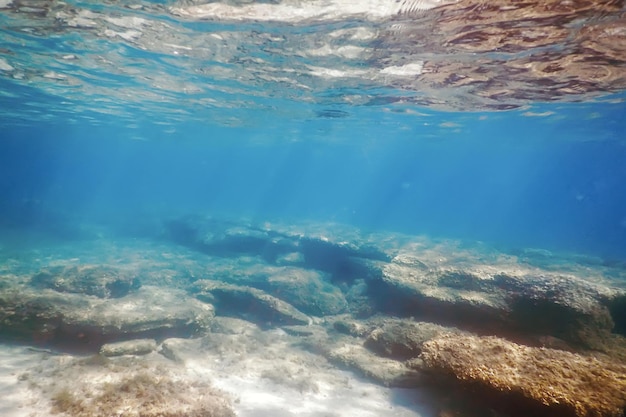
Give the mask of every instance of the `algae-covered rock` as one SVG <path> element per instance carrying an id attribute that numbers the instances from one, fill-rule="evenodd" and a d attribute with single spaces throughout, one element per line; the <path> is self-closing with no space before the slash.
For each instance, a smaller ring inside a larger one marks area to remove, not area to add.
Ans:
<path id="1" fill-rule="evenodd" d="M 109 266 L 93 265 L 79 265 L 81 266 L 61 267 L 50 268 L 40 272 L 32 277 L 31 282 L 32 285 L 39 288 L 49 288 L 61 292 L 66 292 L 93 295 L 102 298 L 118 298 L 126 295 L 131 291 L 140 288 L 140 281 L 136 275 L 127 271 Z"/>
<path id="2" fill-rule="evenodd" d="M 251 259 L 247 257 L 241 258 L 231 258 L 227 261 L 222 261 L 212 269 L 211 279 L 235 285 L 252 287 L 264 291 L 273 296 L 287 302 L 306 314 L 317 316 L 334 315 L 344 312 L 347 308 L 348 304 L 343 294 L 339 288 L 331 283 L 329 275 L 319 271 L 295 267 L 284 266 L 279 267 L 263 263 L 257 259 Z"/>
<path id="3" fill-rule="evenodd" d="M 436 253 L 424 252 L 398 255 L 390 263 L 380 264 L 380 280 L 371 284 L 371 297 L 381 310 L 405 316 L 415 316 L 421 319 L 454 325 L 468 330 L 496 334 L 514 334 L 529 339 L 545 335 L 556 337 L 574 345 L 586 348 L 601 349 L 615 327 L 611 312 L 612 301 L 624 296 L 624 291 L 591 278 L 587 280 L 573 274 L 554 271 L 547 271 L 519 264 L 515 258 L 501 255 L 487 262 L 476 254 L 463 260 L 446 260 L 445 255 L 449 256 L 454 254 Z"/>
<path id="4" fill-rule="evenodd" d="M 514 415 L 568 416 L 585 417 L 592 416 L 613 417 L 622 416 L 626 405 L 626 365 L 604 357 L 593 357 L 559 350 L 524 346 L 496 337 L 482 337 L 467 335 L 445 335 L 422 344 L 421 364 L 415 368 L 421 369 L 425 368 L 436 374 L 450 376 L 459 383 L 484 393 L 484 403 L 504 405 Z"/>
<path id="5" fill-rule="evenodd" d="M 64 320 L 64 327 L 84 328 L 90 332 L 107 336 L 118 337 L 156 333 L 162 335 L 171 333 L 176 334 L 187 334 L 191 335 L 202 331 L 210 326 L 210 322 L 215 312 L 211 305 L 197 301 L 180 290 L 170 288 L 152 287 L 145 286 L 139 291 L 121 299 L 116 299 L 105 302 L 95 302 L 88 311 L 78 310 L 73 310 L 67 313 Z"/>
<path id="6" fill-rule="evenodd" d="M 9 336 L 39 344 L 50 343 L 76 347 L 96 349 L 106 342 L 124 339 L 146 337 L 163 337 L 169 335 L 192 335 L 207 329 L 214 314 L 213 307 L 188 296 L 184 291 L 176 289 L 145 286 L 123 298 L 104 299 L 69 293 L 61 293 L 50 290 L 36 291 L 26 288 L 14 288 L 0 293 L 0 330 Z"/>
<path id="7" fill-rule="evenodd" d="M 194 290 L 198 299 L 214 304 L 219 315 L 235 315 L 256 323 L 261 323 L 267 325 L 289 325 L 306 324 L 310 323 L 310 318 L 288 303 L 270 295 L 263 291 L 253 288 L 222 283 L 215 281 L 202 280 L 195 283 Z"/>
<path id="8" fill-rule="evenodd" d="M 363 346 L 380 355 L 397 359 L 408 359 L 416 357 L 421 353 L 423 343 L 440 335 L 455 330 L 427 322 L 414 322 L 410 320 L 394 319 L 391 318 L 386 320 L 379 326 L 369 333 Z"/>
<path id="9" fill-rule="evenodd" d="M 347 302 L 341 291 L 335 286 L 330 283 L 322 274 L 317 271 L 297 268 L 277 268 L 267 279 L 267 288 L 280 298 L 290 303 L 300 310 L 308 314 L 319 316 L 334 315 L 344 312 L 347 308 Z"/>

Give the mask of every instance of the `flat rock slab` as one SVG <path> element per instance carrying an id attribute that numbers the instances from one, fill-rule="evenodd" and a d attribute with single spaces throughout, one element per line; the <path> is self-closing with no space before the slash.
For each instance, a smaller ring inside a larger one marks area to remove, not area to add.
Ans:
<path id="1" fill-rule="evenodd" d="M 486 262 L 476 254 L 472 257 L 468 255 L 466 260 L 451 262 L 446 260 L 443 254 L 424 251 L 409 254 L 405 253 L 396 256 L 391 262 L 372 266 L 380 269 L 380 281 L 372 283 L 372 297 L 381 310 L 407 316 L 415 316 L 421 319 L 454 325 L 474 331 L 500 334 L 547 335 L 557 337 L 579 347 L 601 349 L 615 326 L 610 307 L 626 297 L 624 290 L 611 287 L 590 276 L 588 281 L 576 275 L 543 270 L 519 264 L 515 258 L 502 255 Z"/>
<path id="2" fill-rule="evenodd" d="M 496 337 L 481 337 L 466 335 L 445 335 L 424 343 L 420 361 L 415 364 L 416 369 L 428 369 L 435 374 L 450 376 L 455 382 L 484 392 L 484 401 L 493 404 L 504 404 L 512 415 L 563 416 L 581 417 L 594 416 L 612 417 L 623 416 L 626 405 L 626 365 L 604 357 L 593 357 L 552 349 L 527 347 Z"/>
<path id="3" fill-rule="evenodd" d="M 267 325 L 296 325 L 309 324 L 311 319 L 287 302 L 272 296 L 260 290 L 251 287 L 231 285 L 216 281 L 201 280 L 194 283 L 194 291 L 197 298 L 215 305 L 219 315 L 234 315 L 256 323 Z"/>
<path id="4" fill-rule="evenodd" d="M 141 285 L 139 279 L 134 273 L 110 266 L 94 265 L 79 265 L 81 266 L 58 267 L 54 267 L 43 270 L 32 277 L 31 284 L 38 288 L 47 288 L 62 292 L 76 293 L 96 296 L 102 298 L 118 298 L 127 295 L 130 291 L 138 289 Z"/>
<path id="5" fill-rule="evenodd" d="M 213 307 L 188 296 L 183 290 L 145 286 L 124 298 L 105 299 L 68 293 L 61 293 L 50 290 L 36 291 L 25 288 L 7 290 L 0 293 L 0 328 L 5 332 L 19 339 L 41 344 L 51 343 L 57 345 L 64 345 L 70 348 L 98 349 L 103 343 L 132 338 L 151 337 L 160 338 L 173 335 L 182 335 L 191 336 L 208 328 L 214 315 Z"/>

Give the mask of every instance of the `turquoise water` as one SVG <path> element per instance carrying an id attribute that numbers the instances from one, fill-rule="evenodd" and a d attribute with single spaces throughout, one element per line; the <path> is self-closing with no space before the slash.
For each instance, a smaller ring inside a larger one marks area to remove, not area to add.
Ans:
<path id="1" fill-rule="evenodd" d="M 78 235 L 83 224 L 99 224 L 129 235 L 147 234 L 158 219 L 192 213 L 280 222 L 332 221 L 362 228 L 486 242 L 508 250 L 526 247 L 590 254 L 613 260 L 626 260 L 626 109 L 623 83 L 625 68 L 622 27 L 624 10 L 621 3 L 550 9 L 554 19 L 545 19 L 545 6 L 529 3 L 531 13 L 509 16 L 511 9 L 474 9 L 455 3 L 431 1 L 397 2 L 226 3 L 160 2 L 12 2 L 0 0 L 0 226 L 7 231 L 34 230 L 62 238 Z M 548 35 L 521 34 L 520 29 L 542 31 Z M 510 34 L 501 37 L 494 28 Z"/>

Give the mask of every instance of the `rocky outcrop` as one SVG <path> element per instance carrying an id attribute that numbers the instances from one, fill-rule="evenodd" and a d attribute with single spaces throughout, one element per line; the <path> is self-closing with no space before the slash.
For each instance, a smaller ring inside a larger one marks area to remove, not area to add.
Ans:
<path id="1" fill-rule="evenodd" d="M 210 217 L 196 216 L 188 216 L 164 221 L 163 230 L 164 238 L 207 254 L 225 257 L 236 257 L 244 255 L 259 256 L 266 264 L 291 265 L 330 273 L 332 281 L 345 281 L 350 282 L 357 277 L 363 278 L 370 270 L 362 265 L 364 260 L 381 261 L 390 261 L 390 255 L 371 242 L 362 239 L 356 229 L 338 225 L 325 225 L 321 229 L 317 224 L 312 227 L 290 227 L 279 225 L 259 225 L 219 221 Z"/>
<path id="2" fill-rule="evenodd" d="M 81 266 L 60 267 L 50 268 L 40 272 L 31 278 L 31 284 L 38 288 L 49 288 L 61 292 L 66 292 L 90 295 L 96 296 L 102 298 L 117 298 L 125 296 L 131 291 L 138 289 L 141 285 L 138 277 L 133 273 L 113 267 L 100 265 L 79 265 Z"/>
<path id="3" fill-rule="evenodd" d="M 517 263 L 515 259 L 503 257 L 488 263 L 480 259 L 466 259 L 462 262 L 444 260 L 443 254 L 424 252 L 398 255 L 389 263 L 376 266 L 380 271 L 380 280 L 371 283 L 372 297 L 382 311 L 457 326 L 480 333 L 498 334 L 525 339 L 529 343 L 539 337 L 547 335 L 561 339 L 575 346 L 586 348 L 601 349 L 613 330 L 614 324 L 610 309 L 612 301 L 624 296 L 624 291 L 590 280 L 584 280 L 573 274 L 542 270 Z"/>
<path id="4" fill-rule="evenodd" d="M 247 258 L 232 258 L 215 266 L 211 272 L 211 279 L 241 286 L 249 286 L 266 292 L 291 304 L 299 310 L 309 315 L 318 316 L 335 315 L 347 311 L 348 303 L 340 289 L 331 283 L 329 274 L 320 271 L 290 266 L 274 266 L 252 262 Z"/>
<path id="5" fill-rule="evenodd" d="M 310 323 L 310 318 L 288 303 L 257 289 L 253 288 L 228 284 L 216 281 L 200 280 L 195 283 L 193 291 L 198 299 L 214 304 L 219 315 L 233 315 L 267 326 L 298 324 L 306 324 Z"/>
<path id="6" fill-rule="evenodd" d="M 515 415 L 554 416 L 574 416 L 578 417 L 599 416 L 623 416 L 626 408 L 626 366 L 603 356 L 589 356 L 552 349 L 527 347 L 497 337 L 479 337 L 471 335 L 445 335 L 422 344 L 421 362 L 416 362 L 414 367 L 421 370 L 427 369 L 436 375 L 449 375 L 454 383 L 481 393 L 481 400 Z"/>
<path id="7" fill-rule="evenodd" d="M 253 287 L 292 305 L 304 313 L 315 316 L 325 316 L 349 312 L 362 319 L 379 312 L 452 326 L 482 334 L 497 334 L 537 345 L 548 339 L 573 348 L 602 349 L 613 331 L 623 332 L 626 290 L 615 288 L 606 278 L 617 271 L 602 271 L 602 265 L 581 257 L 559 258 L 545 251 L 529 251 L 516 255 L 504 254 L 482 246 L 468 247 L 453 241 L 431 241 L 424 238 L 389 234 L 363 235 L 355 229 L 334 225 L 308 225 L 298 226 L 237 224 L 199 217 L 191 217 L 168 223 L 166 229 L 170 238 L 198 250 L 224 256 L 230 260 L 213 269 L 211 278 L 233 284 Z M 285 266 L 285 260 L 291 260 L 293 265 Z"/>
<path id="8" fill-rule="evenodd" d="M 285 300 L 292 304 L 297 308 L 307 314 L 317 316 L 335 315 L 345 312 L 348 306 L 346 299 L 340 289 L 330 283 L 328 278 L 318 271 L 298 268 L 277 268 L 268 277 L 265 283 L 260 283 L 258 287 L 266 287 L 268 291 Z"/>
<path id="9" fill-rule="evenodd" d="M 192 335 L 203 332 L 209 325 L 214 313 L 213 307 L 188 296 L 181 290 L 145 286 L 136 292 L 121 298 L 101 299 L 68 293 L 61 293 L 50 290 L 36 291 L 25 288 L 14 288 L 0 292 L 0 327 L 4 333 L 18 339 L 33 342 L 37 344 L 50 344 L 66 346 L 71 349 L 99 349 L 102 344 L 111 341 L 148 337 L 161 338 L 172 335 Z"/>

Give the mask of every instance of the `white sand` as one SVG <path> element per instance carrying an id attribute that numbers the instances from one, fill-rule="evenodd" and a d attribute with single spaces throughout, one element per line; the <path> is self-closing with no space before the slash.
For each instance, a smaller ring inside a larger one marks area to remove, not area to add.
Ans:
<path id="1" fill-rule="evenodd" d="M 36 352 L 22 346 L 0 345 L 0 390 L 2 397 L 0 404 L 0 417 L 47 417 L 52 415 L 50 397 L 64 387 L 81 394 L 98 392 L 104 383 L 142 372 L 164 375 L 191 383 L 210 383 L 228 395 L 238 416 L 243 417 L 285 417 L 289 416 L 318 417 L 356 416 L 363 417 L 429 417 L 436 414 L 418 390 L 385 388 L 362 379 L 351 372 L 335 368 L 323 358 L 294 346 L 298 339 L 277 330 L 263 332 L 250 326 L 239 334 L 231 335 L 216 334 L 201 340 L 170 339 L 182 362 L 175 362 L 157 353 L 139 357 L 110 358 L 108 365 L 85 365 L 85 357 Z"/>
<path id="2" fill-rule="evenodd" d="M 29 388 L 28 382 L 23 379 L 26 372 L 40 365 L 48 355 L 33 351 L 26 347 L 0 344 L 0 416 L 5 417 L 27 417 L 35 415 L 45 415 L 38 412 L 42 407 L 49 411 L 47 401 L 40 396 L 38 391 Z"/>

